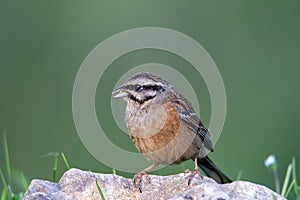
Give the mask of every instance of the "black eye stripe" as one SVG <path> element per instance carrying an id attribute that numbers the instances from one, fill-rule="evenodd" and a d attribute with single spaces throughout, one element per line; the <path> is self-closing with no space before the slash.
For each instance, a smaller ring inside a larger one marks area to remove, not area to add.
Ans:
<path id="1" fill-rule="evenodd" d="M 145 85 L 144 84 L 143 89 L 157 91 L 161 90 L 162 87 L 158 85 Z"/>
<path id="2" fill-rule="evenodd" d="M 162 86 L 158 85 L 128 85 L 128 89 L 130 90 L 134 90 L 138 92 L 139 91 L 147 90 L 158 91 L 164 91 L 164 88 Z"/>

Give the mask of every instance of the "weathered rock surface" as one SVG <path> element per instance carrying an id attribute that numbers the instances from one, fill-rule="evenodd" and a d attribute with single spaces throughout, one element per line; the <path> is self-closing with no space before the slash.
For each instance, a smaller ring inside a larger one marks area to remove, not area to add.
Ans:
<path id="1" fill-rule="evenodd" d="M 248 200 L 259 199 L 269 200 L 278 199 L 276 200 L 286 199 L 264 186 L 244 181 L 236 181 L 232 183 L 220 185 L 210 178 L 205 177 L 202 179 L 196 176 L 192 181 L 191 185 L 187 187 L 188 175 L 186 174 L 179 174 L 168 176 L 161 176 L 149 175 L 151 183 L 148 183 L 144 180 L 142 187 L 143 192 L 141 194 L 139 191 L 133 184 L 132 179 L 128 179 L 117 175 L 107 174 L 100 174 L 78 170 L 79 169 L 69 169 L 62 177 L 58 183 L 54 183 L 43 180 L 33 180 L 25 194 L 23 200 L 82 200 L 86 199 L 93 200 L 99 200 L 101 197 L 97 189 L 96 180 L 97 179 L 106 200 L 123 199 L 141 199 L 145 200 L 150 199 L 171 199 L 175 200 L 180 199 L 203 199 L 216 200 L 239 199 Z"/>

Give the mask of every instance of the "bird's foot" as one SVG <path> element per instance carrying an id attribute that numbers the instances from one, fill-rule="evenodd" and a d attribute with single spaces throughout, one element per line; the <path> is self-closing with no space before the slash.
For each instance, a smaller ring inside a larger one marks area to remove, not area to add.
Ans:
<path id="1" fill-rule="evenodd" d="M 192 180 L 196 174 L 202 179 L 203 179 L 203 177 L 197 167 L 196 169 L 193 170 L 195 171 L 192 171 L 188 169 L 185 170 L 184 173 L 190 173 L 190 175 L 188 181 L 188 186 L 189 186 Z"/>
<path id="2" fill-rule="evenodd" d="M 133 180 L 133 184 L 134 183 L 136 187 L 138 187 L 140 192 L 142 193 L 141 186 L 142 181 L 142 177 L 145 177 L 148 182 L 149 183 L 150 183 L 150 179 L 149 176 L 146 171 L 142 170 L 144 171 L 142 171 L 134 176 Z"/>

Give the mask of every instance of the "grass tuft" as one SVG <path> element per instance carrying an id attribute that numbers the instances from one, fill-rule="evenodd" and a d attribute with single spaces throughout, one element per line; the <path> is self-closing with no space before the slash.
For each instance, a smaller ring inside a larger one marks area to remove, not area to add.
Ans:
<path id="1" fill-rule="evenodd" d="M 49 153 L 39 156 L 42 157 L 54 157 L 54 161 L 53 172 L 52 182 L 57 182 L 57 178 L 58 162 L 59 156 L 61 155 L 62 158 L 68 170 L 71 168 L 64 153 L 62 151 L 61 153 L 55 152 L 49 152 Z"/>
<path id="2" fill-rule="evenodd" d="M 296 197 L 297 200 L 300 200 L 300 188 L 298 184 L 297 184 L 296 165 L 296 161 L 294 157 L 293 156 L 291 164 L 288 165 L 281 192 L 280 194 L 286 198 L 293 196 L 293 200 Z M 277 163 L 274 155 L 270 155 L 265 161 L 265 165 L 273 171 L 277 171 Z M 276 178 L 276 175 L 275 178 L 276 192 L 278 193 L 280 193 L 276 190 L 279 189 L 279 182 L 278 173 Z M 292 179 L 290 184 L 289 184 L 291 175 L 292 177 Z M 293 189 L 294 193 L 290 193 Z M 270 159 L 270 157 L 273 157 L 273 159 Z M 271 160 L 272 162 L 269 161 Z"/>

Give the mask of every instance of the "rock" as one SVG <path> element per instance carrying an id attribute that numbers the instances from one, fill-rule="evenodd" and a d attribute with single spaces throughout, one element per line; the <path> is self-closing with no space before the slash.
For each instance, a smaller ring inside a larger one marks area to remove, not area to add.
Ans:
<path id="1" fill-rule="evenodd" d="M 161 176 L 149 175 L 151 183 L 147 183 L 145 179 L 144 179 L 142 187 L 142 194 L 133 184 L 132 179 L 128 179 L 117 175 L 107 174 L 100 174 L 78 170 L 79 169 L 71 169 L 63 175 L 58 183 L 54 183 L 43 180 L 32 180 L 30 185 L 24 196 L 23 200 L 82 200 L 86 199 L 93 200 L 99 200 L 101 197 L 97 189 L 96 178 L 106 199 L 106 200 L 123 199 L 152 199 L 170 199 L 174 200 L 185 199 L 206 199 L 215 200 L 240 199 L 247 200 L 258 199 L 271 200 L 275 199 L 279 200 L 284 198 L 266 187 L 256 184 L 244 181 L 236 181 L 232 183 L 222 185 L 207 177 L 202 178 L 195 176 L 190 186 L 187 186 L 188 176 L 187 174 L 178 174 L 167 176 Z"/>

